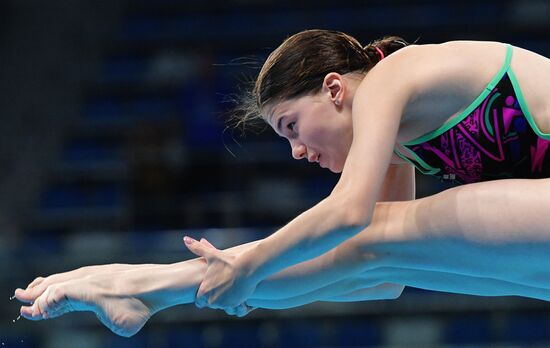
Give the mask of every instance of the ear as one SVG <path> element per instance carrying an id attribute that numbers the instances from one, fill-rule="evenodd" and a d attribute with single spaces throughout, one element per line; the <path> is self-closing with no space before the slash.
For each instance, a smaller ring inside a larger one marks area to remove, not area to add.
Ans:
<path id="1" fill-rule="evenodd" d="M 331 72 L 326 75 L 323 82 L 323 88 L 322 86 L 323 93 L 328 95 L 333 103 L 337 106 L 343 105 L 344 94 L 345 88 L 343 76 L 335 72 Z"/>

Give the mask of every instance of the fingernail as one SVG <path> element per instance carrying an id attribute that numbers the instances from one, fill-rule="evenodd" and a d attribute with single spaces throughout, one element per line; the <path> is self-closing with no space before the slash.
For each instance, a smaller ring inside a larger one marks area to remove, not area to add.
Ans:
<path id="1" fill-rule="evenodd" d="M 184 237 L 184 242 L 187 244 L 191 244 L 196 241 L 192 238 L 187 236 Z"/>

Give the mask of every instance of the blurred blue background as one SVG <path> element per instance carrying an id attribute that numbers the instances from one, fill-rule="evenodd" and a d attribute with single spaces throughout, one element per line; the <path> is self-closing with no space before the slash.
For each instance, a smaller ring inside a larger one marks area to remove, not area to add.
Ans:
<path id="1" fill-rule="evenodd" d="M 181 244 L 182 235 L 205 236 L 221 248 L 266 236 L 329 193 L 338 176 L 291 159 L 289 145 L 271 132 L 243 135 L 224 128 L 224 113 L 232 106 L 224 101 L 242 87 L 246 76 L 254 76 L 258 70 L 240 61 L 261 61 L 286 37 L 301 30 L 315 28 L 334 29 L 350 33 L 365 44 L 390 33 L 421 44 L 458 40 L 490 40 L 508 42 L 550 57 L 550 2 L 541 0 L 460 1 L 383 1 L 197 0 L 71 1 L 5 0 L 0 3 L 0 300 L 0 340 L 5 347 L 497 347 L 550 347 L 550 307 L 546 302 L 517 298 L 481 298 L 407 289 L 399 300 L 334 305 L 322 303 L 284 311 L 257 310 L 245 319 L 234 319 L 212 310 L 199 310 L 189 305 L 172 308 L 153 317 L 140 333 L 129 339 L 117 337 L 100 325 L 93 315 L 80 313 L 45 322 L 12 321 L 18 314 L 18 303 L 7 301 L 16 287 L 24 287 L 38 275 L 48 275 L 86 265 L 108 263 L 170 263 L 192 257 Z M 427 177 L 417 176 L 418 198 L 450 187 Z"/>

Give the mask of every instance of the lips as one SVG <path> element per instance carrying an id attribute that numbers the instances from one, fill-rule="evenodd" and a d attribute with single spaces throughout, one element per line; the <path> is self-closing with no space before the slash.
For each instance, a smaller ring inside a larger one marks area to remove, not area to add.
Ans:
<path id="1" fill-rule="evenodd" d="M 307 158 L 309 163 L 318 163 L 321 167 L 325 168 L 324 167 L 321 161 L 321 154 L 313 154 Z"/>
<path id="2" fill-rule="evenodd" d="M 308 156 L 308 162 L 312 163 L 314 162 L 318 162 L 318 158 L 321 156 L 318 154 L 313 154 L 310 156 Z"/>
<path id="3" fill-rule="evenodd" d="M 324 166 L 322 161 L 321 163 L 321 156 L 320 154 L 318 158 L 318 162 L 320 166 L 320 167 L 325 168 L 325 166 Z"/>

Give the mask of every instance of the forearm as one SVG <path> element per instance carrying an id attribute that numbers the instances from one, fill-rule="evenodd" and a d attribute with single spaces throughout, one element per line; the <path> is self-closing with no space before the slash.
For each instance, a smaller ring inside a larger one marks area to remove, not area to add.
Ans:
<path id="1" fill-rule="evenodd" d="M 324 299 L 324 301 L 331 302 L 351 302 L 373 300 L 379 300 L 396 299 L 401 296 L 405 286 L 398 284 L 390 283 L 386 282 L 372 287 L 356 289 L 356 290 L 337 296 Z"/>
<path id="2" fill-rule="evenodd" d="M 309 261 L 296 265 L 278 273 L 259 283 L 250 300 L 277 300 L 290 298 L 306 294 L 362 272 L 365 267 L 365 261 L 362 257 L 363 253 L 358 253 L 354 239 L 350 239 L 331 251 Z M 162 302 L 161 309 L 179 304 L 190 303 L 194 302 L 196 293 L 206 271 L 206 263 L 204 259 L 198 258 L 168 265 L 155 265 L 147 267 L 135 267 L 119 273 L 115 278 L 120 284 L 118 288 L 120 293 L 126 295 L 136 295 L 155 298 L 155 303 Z M 238 253 L 255 246 L 259 241 L 248 243 L 227 250 Z M 336 292 L 332 295 L 338 295 L 342 292 Z"/>
<path id="3" fill-rule="evenodd" d="M 207 266 L 204 258 L 195 258 L 188 260 L 171 264 L 125 265 L 117 265 L 120 272 L 116 278 L 118 281 L 117 291 L 124 295 L 136 295 L 148 297 L 155 297 L 155 303 L 162 303 L 162 306 L 158 310 L 181 304 L 194 303 L 196 292 L 203 279 Z M 260 241 L 253 241 L 226 249 L 226 251 L 234 253 L 240 253 L 255 246 Z M 97 266 L 91 266 L 91 270 Z"/>
<path id="4" fill-rule="evenodd" d="M 365 272 L 363 275 L 356 276 L 356 282 L 361 283 L 362 278 L 365 286 L 370 286 L 373 279 L 383 279 L 388 282 L 402 284 L 406 286 L 435 291 L 463 294 L 479 296 L 521 296 L 539 299 L 547 301 L 550 300 L 550 290 L 542 288 L 527 286 L 521 284 L 483 277 L 476 277 L 453 273 L 440 272 L 436 271 L 401 268 L 382 267 L 377 269 Z"/>
<path id="5" fill-rule="evenodd" d="M 285 226 L 262 241 L 239 257 L 238 262 L 245 275 L 258 281 L 289 267 L 314 258 L 327 252 L 355 235 L 368 226 L 368 222 L 359 223 L 360 219 L 352 217 L 342 206 L 343 203 L 334 198 L 329 197 L 307 211 L 301 214 Z"/>
<path id="6" fill-rule="evenodd" d="M 309 293 L 283 299 L 275 299 L 271 300 L 259 299 L 251 299 L 246 302 L 252 307 L 270 309 L 284 309 L 296 307 L 319 301 L 332 302 L 345 302 L 392 299 L 398 298 L 404 287 L 400 285 L 388 283 L 383 283 L 366 288 L 361 285 L 361 279 L 353 278 L 348 278 Z"/>

